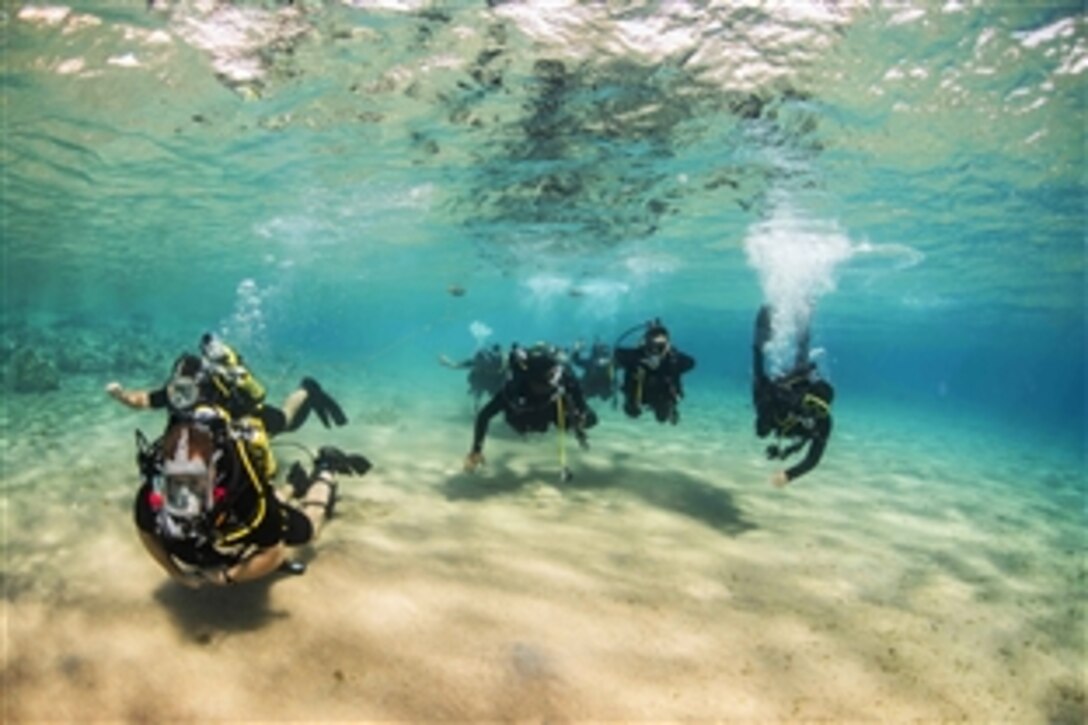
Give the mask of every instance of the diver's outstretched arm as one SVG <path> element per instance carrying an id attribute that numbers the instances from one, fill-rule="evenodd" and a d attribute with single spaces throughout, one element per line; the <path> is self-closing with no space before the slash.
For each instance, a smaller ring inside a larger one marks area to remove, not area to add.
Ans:
<path id="1" fill-rule="evenodd" d="M 439 363 L 445 367 L 453 369 L 468 369 L 472 368 L 474 363 L 473 359 L 470 359 L 459 362 L 454 361 L 442 353 L 439 357 Z"/>
<path id="2" fill-rule="evenodd" d="M 105 388 L 108 395 L 114 399 L 130 408 L 139 409 L 146 409 L 151 407 L 150 392 L 143 390 L 132 390 L 126 389 L 118 382 L 110 382 Z"/>
<path id="3" fill-rule="evenodd" d="M 792 481 L 809 472 L 817 466 L 823 455 L 831 433 L 832 421 L 830 417 L 822 418 L 813 436 L 805 456 L 800 462 L 783 472 L 787 482 Z"/>

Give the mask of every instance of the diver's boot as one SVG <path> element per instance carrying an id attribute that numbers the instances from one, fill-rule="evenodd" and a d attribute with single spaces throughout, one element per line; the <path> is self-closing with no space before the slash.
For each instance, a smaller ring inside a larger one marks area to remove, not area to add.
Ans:
<path id="1" fill-rule="evenodd" d="M 328 497 L 325 506 L 325 522 L 331 520 L 334 516 L 335 508 L 339 498 L 338 493 L 338 483 L 330 478 L 317 479 L 314 483 L 325 483 L 329 489 Z"/>
<path id="2" fill-rule="evenodd" d="M 310 485 L 311 479 L 305 472 L 301 464 L 296 461 L 292 465 L 287 474 L 286 479 L 291 488 L 293 497 L 299 500 L 303 498 Z"/>
<path id="3" fill-rule="evenodd" d="M 308 478 L 309 486 L 321 482 L 325 483 L 330 487 L 329 497 L 325 507 L 326 519 L 332 519 L 338 499 L 338 484 L 331 474 L 357 475 L 361 476 L 368 472 L 372 466 L 371 462 L 364 456 L 360 454 L 348 454 L 332 446 L 322 446 L 314 460 L 314 468 L 312 473 Z"/>

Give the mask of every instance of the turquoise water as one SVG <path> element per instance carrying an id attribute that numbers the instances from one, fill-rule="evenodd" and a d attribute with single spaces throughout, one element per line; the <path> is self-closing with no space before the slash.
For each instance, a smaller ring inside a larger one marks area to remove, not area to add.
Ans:
<path id="1" fill-rule="evenodd" d="M 400 465 L 468 507 L 479 491 L 452 474 L 470 440 L 472 416 L 462 377 L 435 364 L 439 354 L 466 358 L 479 342 L 612 340 L 631 326 L 660 315 L 680 348 L 696 357 L 680 427 L 664 430 L 606 409 L 594 439 L 622 460 L 657 451 L 622 474 L 651 469 L 667 480 L 679 464 L 719 472 L 724 490 L 767 477 L 747 402 L 752 318 L 762 302 L 811 314 L 821 367 L 836 387 L 836 432 L 823 464 L 800 483 L 815 499 L 856 486 L 876 511 L 893 505 L 878 493 L 912 476 L 910 516 L 945 523 L 976 515 L 996 532 L 1017 530 L 985 502 L 1025 495 L 1020 525 L 1055 531 L 1025 538 L 1025 548 L 1063 553 L 1029 574 L 1059 570 L 1062 585 L 1039 595 L 1042 602 L 1083 595 L 1086 357 L 1084 121 L 1087 22 L 1081 3 L 723 3 L 380 2 L 191 2 L 34 4 L 5 0 L 0 11 L 2 354 L 6 486 L 27 492 L 65 473 L 64 448 L 42 454 L 40 442 L 60 435 L 79 440 L 66 415 L 96 430 L 104 448 L 80 451 L 77 475 L 95 478 L 123 528 L 128 488 L 100 477 L 128 461 L 133 414 L 110 405 L 99 392 L 109 379 L 140 387 L 161 384 L 174 357 L 213 329 L 239 348 L 277 400 L 306 372 L 322 379 L 347 403 L 357 437 L 380 466 Z M 613 481 L 590 458 L 591 481 L 715 525 L 698 507 L 723 503 L 693 478 L 674 495 Z M 1040 618 L 1039 631 L 1067 632 L 1084 623 L 1081 609 Z M 516 444 L 496 420 L 489 445 L 500 462 Z M 937 545 L 916 543 L 910 568 L 943 556 Z M 554 442 L 527 448 L 536 467 L 552 466 Z M 754 522 L 774 508 L 740 501 L 736 517 Z M 1082 632 L 1065 645 L 1083 654 Z"/>
<path id="2" fill-rule="evenodd" d="M 750 317 L 762 299 L 815 307 L 815 331 L 840 394 L 945 410 L 965 408 L 1033 430 L 1044 426 L 1079 447 L 1084 439 L 1083 17 L 1076 6 L 958 8 L 956 3 L 898 10 L 876 6 L 696 11 L 570 5 L 556 15 L 530 3 L 426 5 L 386 3 L 217 6 L 196 2 L 127 9 L 7 3 L 4 14 L 4 311 L 9 349 L 23 320 L 36 329 L 58 320 L 88 329 L 140 319 L 179 348 L 208 327 L 228 332 L 253 359 L 274 351 L 349 363 L 359 356 L 379 362 L 387 347 L 415 330 L 404 356 L 473 347 L 466 327 L 477 318 L 495 330 L 494 340 L 612 336 L 649 316 L 662 315 L 700 360 L 701 388 L 738 384 L 746 375 Z M 469 290 L 460 300 L 444 293 L 450 283 Z"/>

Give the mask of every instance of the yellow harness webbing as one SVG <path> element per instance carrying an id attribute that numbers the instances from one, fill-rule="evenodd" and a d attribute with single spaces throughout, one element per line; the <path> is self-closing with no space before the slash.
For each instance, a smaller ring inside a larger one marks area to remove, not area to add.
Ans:
<path id="1" fill-rule="evenodd" d="M 232 543 L 249 534 L 264 521 L 266 513 L 266 507 L 264 485 L 261 478 L 257 475 L 241 441 L 235 439 L 234 443 L 238 457 L 257 494 L 257 506 L 253 517 L 245 524 L 239 528 L 223 536 L 221 540 L 222 543 Z"/>
<path id="2" fill-rule="evenodd" d="M 559 456 L 561 468 L 565 470 L 566 466 L 565 437 L 566 424 L 565 421 L 565 413 L 562 394 L 557 399 L 557 420 Z"/>
<path id="3" fill-rule="evenodd" d="M 830 414 L 830 407 L 828 403 L 820 398 L 807 392 L 803 397 L 802 401 L 802 405 L 809 405 L 819 409 L 825 417 Z"/>

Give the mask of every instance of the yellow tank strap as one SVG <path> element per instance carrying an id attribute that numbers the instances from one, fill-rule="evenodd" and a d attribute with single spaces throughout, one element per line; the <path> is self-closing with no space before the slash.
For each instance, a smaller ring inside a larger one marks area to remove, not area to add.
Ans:
<path id="1" fill-rule="evenodd" d="M 230 393 L 229 387 L 223 379 L 219 375 L 213 374 L 210 377 L 214 385 L 221 395 L 225 398 L 229 397 Z"/>
<path id="2" fill-rule="evenodd" d="M 827 402 L 816 396 L 806 392 L 802 399 L 802 405 L 811 406 L 820 409 L 825 416 L 830 415 L 830 406 Z"/>
<path id="3" fill-rule="evenodd" d="M 232 543 L 249 534 L 262 523 L 266 515 L 264 484 L 255 471 L 241 440 L 234 440 L 237 455 L 250 481 L 257 493 L 257 506 L 253 517 L 239 528 L 222 537 L 222 543 Z"/>
<path id="4" fill-rule="evenodd" d="M 230 366 L 236 366 L 240 364 L 240 358 L 233 348 L 225 344 L 221 344 L 226 362 Z"/>
<path id="5" fill-rule="evenodd" d="M 262 384 L 247 370 L 243 370 L 237 383 L 236 384 L 239 389 L 245 392 L 253 402 L 263 402 L 266 392 Z"/>
<path id="6" fill-rule="evenodd" d="M 560 464 L 562 468 L 566 468 L 565 433 L 566 427 L 564 403 L 564 397 L 561 393 L 556 401 L 557 405 L 557 418 L 558 444 Z"/>
<path id="7" fill-rule="evenodd" d="M 275 475 L 278 469 L 278 464 L 271 446 L 271 442 L 262 419 L 255 415 L 248 415 L 239 419 L 234 426 L 245 441 L 264 459 L 264 480 L 271 480 Z"/>

